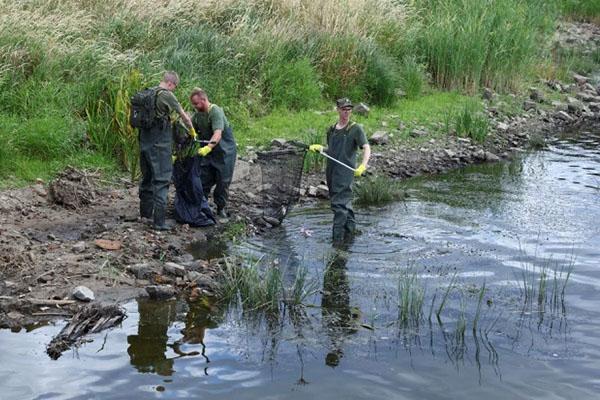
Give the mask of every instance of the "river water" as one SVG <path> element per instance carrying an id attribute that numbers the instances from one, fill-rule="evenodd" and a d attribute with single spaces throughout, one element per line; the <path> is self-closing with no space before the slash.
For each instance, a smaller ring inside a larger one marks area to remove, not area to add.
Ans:
<path id="1" fill-rule="evenodd" d="M 284 270 L 284 281 L 289 283 L 300 269 L 307 272 L 305 307 L 300 315 L 286 311 L 276 319 L 246 319 L 237 308 L 222 309 L 207 303 L 133 301 L 125 305 L 129 316 L 120 327 L 89 338 L 93 340 L 53 361 L 45 353 L 45 346 L 64 324 L 41 327 L 27 332 L 0 331 L 0 399 L 124 399 L 141 398 L 290 399 L 299 398 L 400 399 L 600 399 L 600 145 L 600 131 L 591 129 L 565 135 L 552 141 L 545 150 L 525 154 L 510 162 L 469 167 L 433 177 L 421 177 L 406 182 L 407 200 L 387 207 L 357 210 L 360 234 L 347 249 L 333 249 L 329 242 L 331 214 L 326 204 L 295 210 L 272 236 L 238 244 L 231 251 L 271 263 Z"/>

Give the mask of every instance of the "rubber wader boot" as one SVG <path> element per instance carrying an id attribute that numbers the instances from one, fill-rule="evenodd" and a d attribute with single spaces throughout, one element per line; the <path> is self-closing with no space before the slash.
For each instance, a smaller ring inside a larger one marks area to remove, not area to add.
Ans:
<path id="1" fill-rule="evenodd" d="M 140 217 L 143 218 L 151 219 L 153 216 L 153 202 L 141 201 L 140 204 Z"/>
<path id="2" fill-rule="evenodd" d="M 228 218 L 229 216 L 227 212 L 224 208 L 218 208 L 217 211 L 217 216 L 221 218 Z"/>
<path id="3" fill-rule="evenodd" d="M 169 230 L 173 228 L 172 224 L 166 222 L 165 219 L 166 214 L 164 209 L 155 209 L 154 212 L 154 224 L 153 228 L 160 231 Z"/>

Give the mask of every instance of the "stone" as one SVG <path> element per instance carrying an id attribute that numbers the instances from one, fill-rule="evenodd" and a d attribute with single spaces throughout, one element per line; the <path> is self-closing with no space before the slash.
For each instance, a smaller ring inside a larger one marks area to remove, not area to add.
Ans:
<path id="1" fill-rule="evenodd" d="M 154 285 L 145 287 L 145 289 L 151 299 L 158 300 L 162 300 L 172 298 L 175 294 L 175 290 L 172 286 L 168 285 Z"/>
<path id="2" fill-rule="evenodd" d="M 535 102 L 539 103 L 543 103 L 544 101 L 544 95 L 542 91 L 537 88 L 533 87 L 531 88 L 529 88 L 530 94 L 530 99 Z"/>
<path id="3" fill-rule="evenodd" d="M 353 109 L 353 112 L 359 115 L 368 116 L 370 109 L 366 104 L 361 102 L 361 103 L 356 104 Z"/>
<path id="4" fill-rule="evenodd" d="M 493 153 L 488 151 L 489 152 L 485 152 L 485 160 L 489 162 L 496 162 L 500 161 L 500 157 Z"/>
<path id="5" fill-rule="evenodd" d="M 178 264 L 171 262 L 166 262 L 163 267 L 165 273 L 178 277 L 184 277 L 186 273 L 186 268 Z"/>
<path id="6" fill-rule="evenodd" d="M 478 149 L 473 153 L 473 157 L 479 160 L 485 160 L 486 158 L 486 152 L 482 149 Z"/>
<path id="7" fill-rule="evenodd" d="M 276 138 L 271 141 L 271 147 L 285 147 L 287 143 L 287 140 L 282 138 Z"/>
<path id="8" fill-rule="evenodd" d="M 568 109 L 567 105 L 559 101 L 552 101 L 551 104 L 557 111 L 567 111 Z"/>
<path id="9" fill-rule="evenodd" d="M 582 86 L 586 84 L 589 80 L 589 78 L 585 76 L 580 75 L 576 73 L 574 73 L 573 76 L 573 78 L 577 84 Z"/>
<path id="10" fill-rule="evenodd" d="M 526 111 L 534 110 L 537 108 L 537 104 L 534 102 L 530 100 L 526 100 L 523 104 L 523 109 Z"/>
<path id="11" fill-rule="evenodd" d="M 600 110 L 600 102 L 598 103 L 593 102 L 588 104 L 590 110 L 595 112 L 599 112 Z"/>
<path id="12" fill-rule="evenodd" d="M 152 266 L 146 263 L 142 263 L 133 265 L 127 267 L 126 270 L 133 275 L 138 279 L 150 279 L 154 272 Z"/>
<path id="13" fill-rule="evenodd" d="M 415 138 L 424 136 L 428 135 L 428 133 L 427 131 L 423 129 L 419 129 L 415 128 L 416 129 L 412 129 L 410 133 L 410 136 Z"/>
<path id="14" fill-rule="evenodd" d="M 75 253 L 81 253 L 85 251 L 86 249 L 86 243 L 83 241 L 79 241 L 72 246 L 72 251 Z"/>
<path id="15" fill-rule="evenodd" d="M 499 122 L 496 127 L 498 130 L 503 131 L 507 131 L 509 129 L 509 125 L 505 123 Z"/>
<path id="16" fill-rule="evenodd" d="M 453 151 L 449 149 L 445 149 L 443 150 L 446 155 L 450 158 L 452 158 L 456 157 L 456 153 Z"/>
<path id="17" fill-rule="evenodd" d="M 560 111 L 555 114 L 556 118 L 557 118 L 564 121 L 570 122 L 574 120 L 574 118 L 566 112 L 564 111 Z"/>
<path id="18" fill-rule="evenodd" d="M 373 134 L 369 139 L 369 143 L 373 144 L 374 145 L 385 145 L 389 143 L 390 139 L 388 132 L 384 131 L 377 131 L 373 133 Z"/>
<path id="19" fill-rule="evenodd" d="M 327 185 L 324 185 L 322 184 L 317 187 L 316 196 L 322 198 L 328 198 L 329 196 L 329 191 Z"/>
<path id="20" fill-rule="evenodd" d="M 95 299 L 93 291 L 85 286 L 77 286 L 77 287 L 73 289 L 72 295 L 75 299 L 86 302 L 92 301 Z"/>
<path id="21" fill-rule="evenodd" d="M 312 197 L 316 197 L 317 195 L 317 187 L 313 186 L 309 186 L 308 191 L 308 195 Z"/>
<path id="22" fill-rule="evenodd" d="M 232 179 L 232 184 L 240 183 L 244 183 L 250 180 L 252 182 L 258 182 L 260 178 L 260 174 L 252 173 L 251 164 L 250 162 L 238 159 L 235 164 L 234 171 Z"/>

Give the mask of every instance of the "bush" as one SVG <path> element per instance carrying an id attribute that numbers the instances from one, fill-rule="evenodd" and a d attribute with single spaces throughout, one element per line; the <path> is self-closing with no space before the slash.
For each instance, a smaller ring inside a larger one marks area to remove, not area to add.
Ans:
<path id="1" fill-rule="evenodd" d="M 420 96 L 427 81 L 425 70 L 425 66 L 417 62 L 416 58 L 414 56 L 405 58 L 401 64 L 399 73 L 400 77 L 400 88 L 404 91 L 405 95 L 408 99 L 414 99 Z"/>

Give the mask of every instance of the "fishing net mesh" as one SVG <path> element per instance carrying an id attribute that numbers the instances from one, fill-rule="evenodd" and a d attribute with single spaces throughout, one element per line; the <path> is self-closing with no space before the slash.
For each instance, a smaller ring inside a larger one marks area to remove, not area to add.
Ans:
<path id="1" fill-rule="evenodd" d="M 301 148 L 286 148 L 261 152 L 257 154 L 257 162 L 260 167 L 262 175 L 261 199 L 264 211 L 264 217 L 269 218 L 273 218 L 281 222 L 291 208 L 298 200 L 300 196 L 300 188 L 306 150 Z"/>

